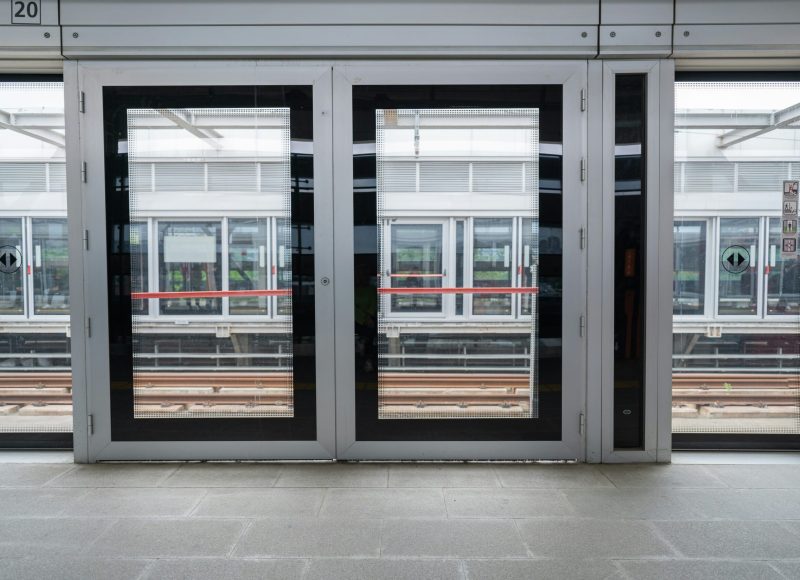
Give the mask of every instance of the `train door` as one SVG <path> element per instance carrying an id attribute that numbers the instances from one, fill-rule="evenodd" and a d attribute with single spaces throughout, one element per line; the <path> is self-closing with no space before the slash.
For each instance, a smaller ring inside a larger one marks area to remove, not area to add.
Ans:
<path id="1" fill-rule="evenodd" d="M 72 308 L 73 333 L 84 333 L 81 370 L 75 380 L 88 386 L 76 414 L 90 435 L 75 440 L 78 460 L 129 459 L 201 459 L 334 458 L 334 393 L 331 189 L 331 68 L 317 65 L 272 66 L 254 63 L 182 63 L 81 64 L 68 66 L 72 121 L 80 127 L 80 150 L 72 149 L 75 171 L 70 177 L 70 219 L 80 245 L 72 251 L 85 272 L 80 295 L 87 298 Z M 32 225 L 35 245 L 38 227 L 53 229 L 56 223 Z M 58 308 L 57 294 L 46 305 Z"/>
<path id="2" fill-rule="evenodd" d="M 586 305 L 586 262 L 580 239 L 586 216 L 585 164 L 586 118 L 581 105 L 587 82 L 586 63 L 379 63 L 334 66 L 334 121 L 337 437 L 337 457 L 348 459 L 582 459 L 586 352 L 581 325 Z"/>

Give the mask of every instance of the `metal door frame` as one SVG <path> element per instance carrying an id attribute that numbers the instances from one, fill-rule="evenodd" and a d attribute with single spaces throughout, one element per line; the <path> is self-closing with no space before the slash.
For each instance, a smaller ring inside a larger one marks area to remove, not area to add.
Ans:
<path id="1" fill-rule="evenodd" d="M 68 62 L 64 66 L 67 150 L 68 211 L 72 273 L 70 278 L 73 300 L 71 315 L 73 358 L 75 460 L 81 462 L 109 460 L 276 459 L 331 459 L 335 456 L 334 329 L 334 286 L 319 283 L 323 277 L 333 278 L 332 163 L 331 66 L 313 62 L 269 63 L 254 61 L 188 61 Z M 317 388 L 316 393 L 317 441 L 113 441 L 111 437 L 107 277 L 105 231 L 105 194 L 102 90 L 104 86 L 259 85 L 313 85 L 316 267 L 315 302 Z"/>
<path id="2" fill-rule="evenodd" d="M 412 459 L 585 459 L 585 443 L 582 422 L 586 397 L 586 343 L 580 323 L 586 311 L 586 257 L 581 245 L 580 230 L 586 225 L 587 185 L 581 178 L 581 160 L 585 159 L 587 147 L 587 116 L 583 106 L 587 87 L 587 61 L 533 62 L 496 61 L 352 62 L 335 65 L 333 79 L 335 196 L 334 211 L 335 277 L 338 281 L 335 298 L 336 315 L 337 455 L 340 459 L 385 460 Z M 356 85 L 458 84 L 563 84 L 563 193 L 565 197 L 563 221 L 564 303 L 562 314 L 562 385 L 562 441 L 356 441 L 354 340 L 353 335 L 354 306 L 353 207 L 353 132 L 352 87 Z"/>

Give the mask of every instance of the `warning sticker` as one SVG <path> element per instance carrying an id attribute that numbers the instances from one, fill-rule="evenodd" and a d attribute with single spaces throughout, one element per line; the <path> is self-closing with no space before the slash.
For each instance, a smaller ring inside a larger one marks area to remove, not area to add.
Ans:
<path id="1" fill-rule="evenodd" d="M 783 258 L 792 258 L 797 256 L 798 238 L 798 191 L 800 184 L 797 180 L 788 180 L 783 182 L 783 193 L 781 203 L 781 254 Z"/>

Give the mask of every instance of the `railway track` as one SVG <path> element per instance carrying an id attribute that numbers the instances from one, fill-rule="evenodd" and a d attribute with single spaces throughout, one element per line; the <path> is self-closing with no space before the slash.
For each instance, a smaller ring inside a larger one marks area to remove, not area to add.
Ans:
<path id="1" fill-rule="evenodd" d="M 159 372 L 138 373 L 134 385 L 138 403 L 159 406 L 182 405 L 285 405 L 291 382 L 291 373 L 225 372 Z M 526 406 L 530 399 L 528 378 L 525 374 L 383 373 L 380 388 L 384 404 L 397 408 L 494 406 L 502 408 Z M 744 406 L 755 407 L 800 405 L 800 376 L 789 374 L 705 374 L 675 373 L 673 377 L 673 402 L 674 406 L 713 407 Z M 72 401 L 72 380 L 69 372 L 16 372 L 2 371 L 0 375 L 0 405 L 69 405 Z"/>

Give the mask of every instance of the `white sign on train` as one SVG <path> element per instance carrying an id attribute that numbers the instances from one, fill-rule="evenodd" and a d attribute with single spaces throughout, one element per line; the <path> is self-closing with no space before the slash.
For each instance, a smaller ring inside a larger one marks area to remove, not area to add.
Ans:
<path id="1" fill-rule="evenodd" d="M 10 0 L 11 14 L 11 24 L 32 25 L 37 25 L 41 24 L 41 0 Z"/>
<path id="2" fill-rule="evenodd" d="M 164 263 L 216 263 L 216 248 L 217 244 L 215 236 L 201 235 L 166 235 L 164 238 Z"/>

